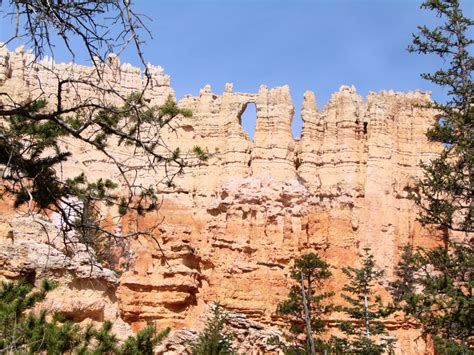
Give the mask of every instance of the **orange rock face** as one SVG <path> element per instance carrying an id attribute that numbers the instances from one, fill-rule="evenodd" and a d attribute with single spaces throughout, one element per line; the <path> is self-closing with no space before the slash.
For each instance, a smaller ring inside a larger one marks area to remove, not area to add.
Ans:
<path id="1" fill-rule="evenodd" d="M 139 223 L 143 226 L 162 221 L 153 238 L 142 237 L 132 241 L 133 258 L 131 268 L 121 275 L 115 296 L 121 319 L 136 329 L 152 319 L 160 326 L 193 327 L 207 304 L 217 301 L 225 308 L 264 324 L 280 324 L 275 315 L 276 305 L 286 297 L 289 288 L 288 272 L 294 258 L 307 251 L 317 251 L 335 267 L 329 289 L 339 291 L 344 283 L 341 267 L 358 264 L 358 253 L 367 246 L 372 249 L 379 267 L 385 270 L 388 284 L 404 244 L 432 245 L 434 232 L 421 227 L 416 220 L 417 212 L 406 188 L 422 173 L 419 163 L 435 156 L 438 149 L 427 141 L 425 132 L 435 119 L 435 112 L 421 107 L 431 99 L 427 93 L 397 93 L 389 91 L 369 94 L 365 101 L 350 87 L 342 86 L 323 110 L 317 110 L 314 93 L 306 92 L 302 110 L 303 126 L 301 140 L 294 140 L 291 131 L 294 108 L 288 86 L 273 88 L 261 87 L 258 93 L 237 93 L 229 83 L 222 95 L 214 94 L 209 86 L 204 87 L 197 97 L 186 96 L 178 104 L 192 110 L 193 118 L 178 117 L 162 135 L 169 148 L 178 147 L 185 153 L 198 145 L 214 154 L 208 161 L 191 167 L 175 181 L 177 187 L 173 190 L 160 185 L 161 176 L 145 171 L 139 181 L 154 182 L 162 193 L 163 203 L 158 215 L 148 216 Z M 31 75 L 41 76 L 43 71 L 21 70 L 18 60 L 26 61 L 27 53 L 0 53 L 0 91 L 22 85 L 31 93 L 37 89 Z M 90 177 L 110 176 L 114 174 L 113 167 L 86 147 L 74 146 L 74 158 L 63 167 L 65 174 L 73 176 L 79 171 L 87 171 Z M 394 317 L 387 325 L 398 338 L 397 353 L 423 354 L 429 350 L 423 340 L 417 340 L 418 330 Z M 113 78 L 124 91 L 138 89 L 143 85 L 138 70 L 126 64 L 120 65 L 115 57 Z M 168 76 L 156 68 L 153 88 L 148 94 L 153 103 L 160 104 L 172 93 Z M 249 103 L 256 104 L 257 116 L 254 140 L 250 140 L 240 125 L 241 115 Z M 72 66 L 50 63 L 62 73 Z M 119 158 L 133 157 L 131 152 L 120 150 Z M 91 312 L 100 305 L 91 301 Z M 4 71 L 1 65 L 17 69 Z M 87 70 L 73 65 L 76 71 Z M 122 228 L 127 222 L 120 220 Z"/>

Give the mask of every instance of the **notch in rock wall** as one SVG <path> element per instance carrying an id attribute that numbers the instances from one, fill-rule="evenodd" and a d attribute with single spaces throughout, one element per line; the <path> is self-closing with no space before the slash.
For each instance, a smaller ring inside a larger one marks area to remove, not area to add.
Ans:
<path id="1" fill-rule="evenodd" d="M 362 131 L 364 135 L 367 135 L 368 133 L 368 123 L 369 122 L 366 121 L 362 122 Z M 355 122 L 356 126 L 356 131 L 360 132 L 360 122 L 358 118 L 357 118 Z"/>

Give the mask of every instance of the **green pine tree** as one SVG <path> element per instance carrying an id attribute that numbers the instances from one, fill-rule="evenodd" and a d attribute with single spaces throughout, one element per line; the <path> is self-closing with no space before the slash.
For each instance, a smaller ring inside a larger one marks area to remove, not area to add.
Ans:
<path id="1" fill-rule="evenodd" d="M 80 342 L 79 327 L 71 322 L 59 322 L 60 317 L 55 316 L 51 322 L 46 320 L 46 311 L 39 314 L 27 313 L 36 303 L 44 299 L 46 293 L 56 286 L 47 280 L 43 280 L 38 290 L 33 290 L 33 285 L 23 281 L 15 282 L 2 282 L 0 285 L 0 351 L 7 352 L 30 352 L 32 353 L 44 351 L 49 354 L 58 354 L 73 350 Z"/>
<path id="2" fill-rule="evenodd" d="M 59 314 L 54 314 L 51 318 L 45 311 L 35 314 L 31 308 L 38 302 L 44 299 L 46 293 L 54 287 L 53 283 L 43 280 L 38 290 L 34 290 L 32 285 L 23 281 L 19 282 L 1 282 L 0 287 L 0 353 L 44 353 L 50 355 L 69 353 L 86 354 L 149 355 L 153 354 L 153 348 L 163 340 L 168 334 L 171 329 L 166 329 L 161 332 L 157 332 L 154 326 L 149 325 L 134 336 L 130 336 L 121 346 L 113 334 L 111 334 L 112 323 L 106 320 L 98 330 L 90 326 L 83 328 L 69 320 L 65 319 Z"/>
<path id="3" fill-rule="evenodd" d="M 446 103 L 434 102 L 431 106 L 439 112 L 440 118 L 426 134 L 431 141 L 442 143 L 444 147 L 440 157 L 422 165 L 424 169 L 424 176 L 416 186 L 417 191 L 414 195 L 415 201 L 422 211 L 420 221 L 425 224 L 433 224 L 445 229 L 466 232 L 474 232 L 474 125 L 472 72 L 474 60 L 469 49 L 473 42 L 469 34 L 473 21 L 463 15 L 459 0 L 429 0 L 422 3 L 422 8 L 432 11 L 444 22 L 440 25 L 430 29 L 425 26 L 419 26 L 420 33 L 413 36 L 413 44 L 408 48 L 411 53 L 432 54 L 441 57 L 444 67 L 433 73 L 422 73 L 422 78 L 447 89 L 448 99 Z"/>
<path id="4" fill-rule="evenodd" d="M 232 333 L 226 330 L 225 326 L 227 322 L 227 317 L 226 313 L 218 303 L 213 305 L 213 314 L 207 321 L 204 330 L 200 333 L 196 342 L 192 346 L 192 355 L 224 355 L 235 354 L 235 351 L 232 345 L 233 337 Z"/>
<path id="5" fill-rule="evenodd" d="M 425 26 L 419 26 L 420 32 L 414 36 L 409 51 L 424 54 L 434 54 L 442 59 L 443 67 L 435 72 L 422 74 L 423 78 L 447 90 L 448 98 L 446 102 L 434 102 L 431 106 L 439 112 L 439 119 L 427 133 L 428 139 L 442 144 L 443 150 L 438 158 L 422 165 L 425 175 L 414 188 L 413 197 L 421 212 L 419 219 L 424 225 L 435 225 L 442 233 L 440 246 L 430 250 L 420 248 L 408 254 L 404 253 L 397 269 L 398 279 L 392 285 L 392 293 L 399 307 L 410 317 L 421 325 L 424 335 L 432 335 L 437 352 L 445 354 L 472 354 L 474 307 L 473 293 L 474 277 L 474 240 L 472 236 L 474 229 L 474 128 L 472 71 L 474 64 L 470 49 L 473 41 L 469 33 L 473 24 L 472 20 L 463 15 L 460 0 L 430 0 L 422 2 L 421 7 L 435 13 L 440 19 L 441 24 L 431 29 Z M 453 231 L 458 232 L 458 237 L 453 238 Z"/>
<path id="6" fill-rule="evenodd" d="M 390 283 L 390 292 L 392 296 L 394 303 L 398 304 L 403 301 L 412 294 L 416 286 L 417 267 L 415 265 L 415 251 L 411 245 L 404 245 L 403 250 L 400 261 L 396 267 L 394 273 L 396 280 Z"/>
<path id="7" fill-rule="evenodd" d="M 449 243 L 449 251 L 444 245 L 430 250 L 420 248 L 409 255 L 404 253 L 396 271 L 398 278 L 392 285 L 392 294 L 397 302 L 398 307 L 403 310 L 412 321 L 417 321 L 422 327 L 424 334 L 432 335 L 437 352 L 441 354 L 467 354 L 474 353 L 472 349 L 474 333 L 474 240 L 464 244 L 456 243 Z"/>
<path id="8" fill-rule="evenodd" d="M 283 346 L 287 354 L 301 354 L 324 351 L 328 347 L 323 340 L 314 336 L 326 332 L 326 322 L 324 318 L 332 311 L 333 306 L 328 300 L 333 296 L 333 292 L 322 292 L 323 286 L 331 276 L 330 265 L 314 253 L 308 253 L 295 260 L 292 268 L 289 274 L 295 283 L 291 288 L 287 299 L 278 305 L 277 309 L 277 313 L 285 318 L 290 324 L 290 331 L 293 335 L 289 340 L 291 346 Z M 301 334 L 305 335 L 306 340 L 299 340 Z"/>
<path id="9" fill-rule="evenodd" d="M 150 355 L 154 354 L 154 350 L 155 346 L 161 342 L 170 332 L 170 328 L 167 328 L 162 331 L 158 332 L 155 326 L 150 324 L 141 330 L 134 336 L 129 337 L 121 347 L 120 353 L 124 355 Z"/>
<path id="10" fill-rule="evenodd" d="M 383 320 L 393 312 L 391 307 L 385 306 L 382 302 L 380 295 L 375 294 L 373 289 L 383 276 L 383 271 L 377 270 L 374 259 L 369 248 L 365 248 L 364 253 L 361 257 L 362 266 L 359 268 L 347 267 L 342 269 L 344 273 L 348 278 L 348 282 L 343 288 L 344 293 L 341 295 L 348 305 L 339 307 L 338 309 L 349 316 L 349 320 L 341 322 L 339 325 L 340 330 L 347 335 L 345 338 L 332 337 L 333 348 L 336 353 L 343 353 L 372 355 L 386 353 L 392 353 L 395 340 L 388 336 Z"/>

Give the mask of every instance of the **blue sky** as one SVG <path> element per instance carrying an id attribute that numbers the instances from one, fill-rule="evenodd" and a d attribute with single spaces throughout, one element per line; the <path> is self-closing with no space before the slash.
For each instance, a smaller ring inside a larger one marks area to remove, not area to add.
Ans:
<path id="1" fill-rule="evenodd" d="M 153 64 L 162 65 L 172 77 L 172 85 L 179 99 L 186 94 L 197 95 L 204 84 L 210 84 L 215 93 L 221 94 L 226 82 L 233 82 L 235 91 L 256 92 L 262 83 L 271 87 L 286 84 L 290 85 L 295 107 L 293 131 L 298 137 L 301 128 L 300 109 L 305 89 L 315 91 L 320 110 L 341 85 L 355 85 L 359 93 L 365 97 L 369 91 L 391 89 L 399 91 L 420 90 L 432 90 L 435 98 L 442 99 L 444 94 L 437 88 L 419 78 L 420 73 L 438 68 L 442 64 L 437 57 L 408 54 L 406 48 L 417 25 L 436 23 L 435 14 L 419 8 L 421 0 L 136 0 L 137 10 L 154 19 L 147 24 L 153 35 L 153 39 L 148 39 L 145 49 L 146 59 Z M 253 129 L 255 113 L 248 109 L 244 118 L 244 126 L 249 132 Z M 472 18 L 474 10 L 474 0 L 463 0 L 465 14 Z M 138 64 L 137 59 L 126 55 L 121 60 Z M 2 34 L 7 25 L 2 21 Z"/>
<path id="2" fill-rule="evenodd" d="M 438 58 L 410 54 L 405 50 L 418 24 L 433 24 L 436 20 L 435 15 L 419 8 L 420 1 L 416 0 L 166 0 L 150 1 L 142 0 L 137 3 L 142 10 L 154 18 L 152 25 L 154 39 L 147 52 L 151 62 L 161 64 L 172 77 L 172 83 L 178 97 L 188 93 L 196 95 L 204 84 L 211 84 L 214 92 L 221 93 L 226 82 L 233 82 L 235 91 L 256 92 L 261 83 L 272 87 L 289 83 L 296 109 L 293 128 L 294 134 L 298 137 L 301 127 L 300 108 L 305 90 L 313 90 L 316 94 L 319 107 L 323 107 L 329 99 L 331 94 L 344 84 L 355 86 L 364 97 L 370 91 L 389 89 L 404 91 L 420 89 L 433 91 L 435 97 L 442 98 L 442 93 L 430 84 L 419 78 L 421 72 L 437 68 L 441 63 Z M 253 128 L 252 111 L 243 121 L 248 131 Z M 472 15 L 473 6 L 465 7 L 468 14 Z M 467 0 L 464 5 L 473 5 L 472 0 Z"/>

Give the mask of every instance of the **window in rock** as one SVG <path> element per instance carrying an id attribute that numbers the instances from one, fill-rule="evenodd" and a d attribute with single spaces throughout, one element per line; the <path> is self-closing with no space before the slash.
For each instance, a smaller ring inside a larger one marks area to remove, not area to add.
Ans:
<path id="1" fill-rule="evenodd" d="M 250 140 L 253 141 L 254 137 L 255 130 L 256 124 L 256 107 L 254 103 L 248 103 L 243 106 L 242 110 L 238 116 L 240 125 L 241 125 L 245 132 L 247 133 Z"/>

